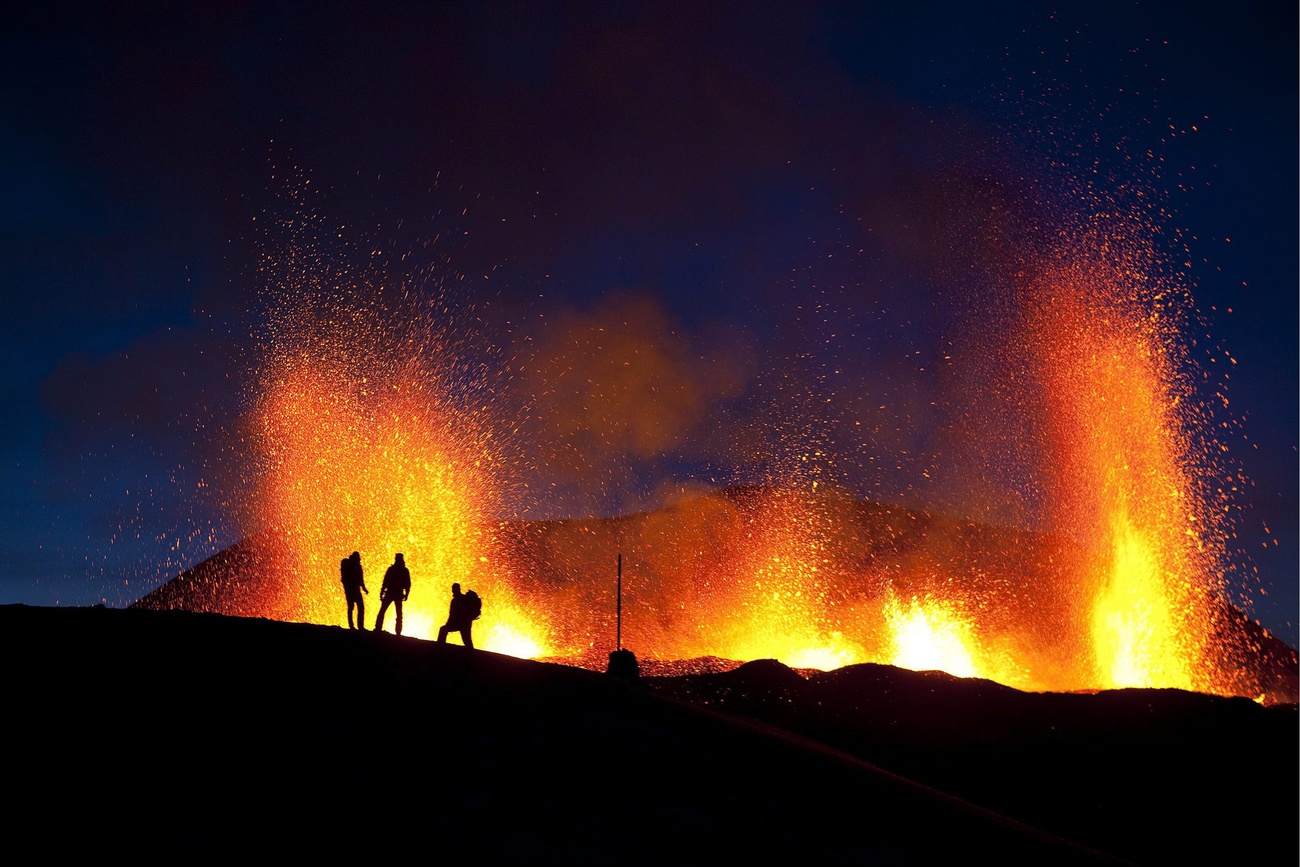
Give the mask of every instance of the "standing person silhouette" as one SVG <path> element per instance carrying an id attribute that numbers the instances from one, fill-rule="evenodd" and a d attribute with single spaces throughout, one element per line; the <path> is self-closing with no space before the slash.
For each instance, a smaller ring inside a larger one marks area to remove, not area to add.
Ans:
<path id="1" fill-rule="evenodd" d="M 347 603 L 347 614 L 349 629 L 359 629 L 364 631 L 364 604 L 362 593 L 369 594 L 364 582 L 363 571 L 359 552 L 355 551 L 349 557 L 342 560 L 340 565 L 341 577 L 341 582 L 344 589 Z M 353 614 L 354 605 L 356 609 L 356 624 L 354 627 Z"/>
<path id="2" fill-rule="evenodd" d="M 439 630 L 437 641 L 445 644 L 448 632 L 459 632 L 466 648 L 473 649 L 472 624 L 481 612 L 481 603 L 475 591 L 462 594 L 459 582 L 452 585 L 452 597 L 447 621 Z"/>
<path id="3" fill-rule="evenodd" d="M 404 554 L 396 553 L 394 562 L 386 571 L 381 590 L 381 604 L 373 631 L 382 631 L 382 625 L 388 606 L 392 603 L 395 607 L 396 614 L 395 633 L 400 636 L 402 632 L 402 603 L 408 598 L 411 584 L 410 574 L 404 562 Z"/>

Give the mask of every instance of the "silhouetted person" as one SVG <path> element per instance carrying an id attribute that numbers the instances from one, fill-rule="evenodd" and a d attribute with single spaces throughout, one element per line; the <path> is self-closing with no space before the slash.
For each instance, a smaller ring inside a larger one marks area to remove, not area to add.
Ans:
<path id="1" fill-rule="evenodd" d="M 452 595 L 447 622 L 440 628 L 437 639 L 438 643 L 445 643 L 448 632 L 459 632 L 465 647 L 473 649 L 472 630 L 472 623 L 481 614 L 481 602 L 477 594 L 472 590 L 467 593 L 462 593 L 459 583 L 453 583 L 452 588 Z"/>
<path id="2" fill-rule="evenodd" d="M 409 595 L 410 587 L 410 574 L 404 562 L 404 554 L 396 553 L 394 562 L 386 571 L 381 590 L 381 603 L 374 629 L 376 631 L 382 631 L 382 625 L 387 608 L 391 603 L 395 606 L 396 616 L 395 631 L 398 636 L 402 634 L 402 605 Z"/>
<path id="3" fill-rule="evenodd" d="M 369 594 L 364 582 L 363 571 L 359 552 L 354 551 L 349 557 L 342 560 L 340 565 L 341 577 L 341 582 L 344 589 L 347 603 L 347 613 L 349 629 L 355 628 L 364 631 L 364 604 L 362 593 Z M 353 613 L 354 605 L 356 610 L 356 624 L 354 628 Z"/>

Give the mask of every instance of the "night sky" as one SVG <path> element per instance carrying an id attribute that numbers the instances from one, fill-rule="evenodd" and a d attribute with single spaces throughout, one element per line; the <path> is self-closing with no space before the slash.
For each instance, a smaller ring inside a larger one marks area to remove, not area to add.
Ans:
<path id="1" fill-rule="evenodd" d="M 991 207 L 1027 223 L 1063 223 L 1099 199 L 1137 206 L 1195 307 L 1184 329 L 1189 373 L 1215 427 L 1194 434 L 1227 447 L 1216 459 L 1251 480 L 1232 495 L 1231 586 L 1268 628 L 1297 643 L 1297 512 L 1297 12 L 1295 4 L 999 3 L 994 13 L 968 4 L 413 3 L 283 4 L 48 4 L 4 16 L 0 137 L 3 158 L 4 424 L 0 431 L 0 603 L 124 605 L 241 536 L 239 425 L 284 280 L 294 280 L 284 252 L 310 233 L 359 304 L 380 284 L 402 287 L 451 339 L 504 415 L 560 417 L 572 409 L 529 378 L 564 359 L 599 377 L 601 360 L 577 334 L 641 341 L 657 362 L 628 388 L 646 388 L 645 418 L 623 417 L 577 435 L 522 421 L 517 427 L 514 515 L 606 514 L 654 505 L 669 489 L 780 479 L 783 461 L 820 450 L 836 482 L 865 497 L 1032 527 L 1033 497 L 972 482 L 950 435 L 962 405 L 944 360 L 979 339 L 1006 296 L 994 277 L 1010 255 L 979 232 Z"/>

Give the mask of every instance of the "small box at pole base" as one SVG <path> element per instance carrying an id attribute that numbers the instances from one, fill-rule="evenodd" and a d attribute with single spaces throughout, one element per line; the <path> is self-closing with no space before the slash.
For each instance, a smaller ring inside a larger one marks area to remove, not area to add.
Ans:
<path id="1" fill-rule="evenodd" d="M 639 680 L 639 665 L 635 656 L 632 651 L 625 649 L 619 649 L 610 653 L 607 674 L 629 680 Z"/>

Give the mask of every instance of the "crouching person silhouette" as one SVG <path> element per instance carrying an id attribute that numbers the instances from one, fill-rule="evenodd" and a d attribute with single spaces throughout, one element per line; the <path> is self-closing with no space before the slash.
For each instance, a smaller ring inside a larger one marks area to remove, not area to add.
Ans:
<path id="1" fill-rule="evenodd" d="M 475 591 L 471 590 L 463 594 L 459 583 L 453 583 L 452 588 L 452 595 L 447 622 L 440 628 L 437 639 L 438 643 L 446 643 L 446 638 L 449 632 L 459 632 L 465 648 L 473 649 L 472 622 L 481 615 L 481 600 Z"/>
<path id="2" fill-rule="evenodd" d="M 394 604 L 396 617 L 395 630 L 397 635 L 402 635 L 402 603 L 408 598 L 411 584 L 409 571 L 404 562 L 404 554 L 397 553 L 393 564 L 387 568 L 381 589 L 381 603 L 373 631 L 382 631 L 382 626 L 386 611 L 390 604 Z"/>
<path id="3" fill-rule="evenodd" d="M 344 589 L 347 605 L 347 616 L 349 629 L 359 629 L 364 631 L 364 601 L 361 593 L 369 594 L 364 582 L 363 571 L 359 552 L 354 551 L 350 556 L 341 561 L 341 582 Z M 354 627 L 353 612 L 354 606 L 356 610 L 356 621 Z"/>

